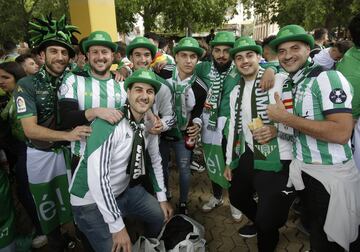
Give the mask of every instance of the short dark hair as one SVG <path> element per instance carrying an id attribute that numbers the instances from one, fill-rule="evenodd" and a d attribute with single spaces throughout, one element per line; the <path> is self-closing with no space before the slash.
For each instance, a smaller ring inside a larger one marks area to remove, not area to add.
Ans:
<path id="1" fill-rule="evenodd" d="M 26 74 L 25 72 L 19 63 L 15 62 L 11 61 L 13 62 L 5 62 L 0 64 L 0 69 L 1 69 L 14 76 L 14 78 L 16 82 L 20 79 L 26 76 Z"/>
<path id="2" fill-rule="evenodd" d="M 262 43 L 262 47 L 269 45 L 270 42 L 276 38 L 276 35 L 271 35 L 265 38 L 264 39 Z"/>
<path id="3" fill-rule="evenodd" d="M 10 40 L 6 41 L 3 43 L 3 47 L 5 51 L 11 51 L 15 49 L 16 49 L 16 43 L 12 41 L 8 41 Z"/>
<path id="4" fill-rule="evenodd" d="M 317 28 L 319 29 L 315 29 L 313 37 L 314 37 L 314 40 L 318 40 L 322 39 L 324 35 L 328 33 L 328 30 L 325 28 Z"/>
<path id="5" fill-rule="evenodd" d="M 336 47 L 340 53 L 344 55 L 348 49 L 349 50 L 353 45 L 353 43 L 351 41 L 347 40 L 343 40 L 341 41 L 337 41 L 334 45 L 334 47 Z"/>
<path id="6" fill-rule="evenodd" d="M 357 47 L 360 47 L 360 13 L 358 13 L 351 21 L 348 27 L 350 33 L 352 38 L 352 40 Z"/>
<path id="7" fill-rule="evenodd" d="M 159 48 L 162 49 L 167 45 L 169 44 L 169 40 L 165 38 L 161 37 L 160 36 L 159 43 Z"/>
<path id="8" fill-rule="evenodd" d="M 15 61 L 20 64 L 22 64 L 27 60 L 25 59 L 32 58 L 31 54 L 23 54 L 19 55 L 18 57 L 16 57 Z"/>
<path id="9" fill-rule="evenodd" d="M 30 53 L 34 56 L 41 54 L 40 53 L 39 48 L 38 47 L 34 47 L 32 48 Z"/>
<path id="10" fill-rule="evenodd" d="M 115 52 L 120 53 L 121 57 L 126 57 L 126 44 L 124 42 L 118 41 L 119 42 L 114 42 L 118 45 L 117 50 L 117 51 Z"/>
<path id="11" fill-rule="evenodd" d="M 149 39 L 151 39 L 155 41 L 159 42 L 159 36 L 156 34 L 152 32 L 149 32 L 147 33 L 143 36 Z"/>

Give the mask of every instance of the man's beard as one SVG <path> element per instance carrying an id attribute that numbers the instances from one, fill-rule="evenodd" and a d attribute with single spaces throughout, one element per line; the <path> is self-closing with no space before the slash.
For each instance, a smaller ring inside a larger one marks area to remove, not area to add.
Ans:
<path id="1" fill-rule="evenodd" d="M 230 60 L 224 64 L 220 64 L 214 59 L 213 58 L 214 66 L 218 71 L 220 73 L 224 72 L 228 70 L 232 63 L 232 60 Z"/>
<path id="2" fill-rule="evenodd" d="M 110 64 L 106 66 L 107 67 L 103 70 L 98 70 L 90 64 L 91 70 L 96 74 L 100 76 L 105 76 L 109 70 L 110 70 L 111 66 Z"/>

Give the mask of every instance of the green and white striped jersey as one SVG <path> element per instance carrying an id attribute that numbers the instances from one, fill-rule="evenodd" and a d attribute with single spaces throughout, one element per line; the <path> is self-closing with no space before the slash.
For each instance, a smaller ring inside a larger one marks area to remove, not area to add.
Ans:
<path id="1" fill-rule="evenodd" d="M 89 71 L 78 74 L 70 73 L 66 75 L 59 89 L 59 99 L 72 99 L 77 101 L 79 106 L 79 110 L 84 110 L 101 107 L 106 108 L 119 108 L 125 104 L 127 96 L 122 82 L 118 83 L 112 78 L 101 80 L 92 76 Z M 82 140 L 71 142 L 71 149 L 72 153 L 78 156 L 83 155 L 86 141 Z"/>
<path id="2" fill-rule="evenodd" d="M 327 115 L 337 113 L 351 113 L 352 109 L 351 105 L 352 97 L 352 87 L 341 73 L 337 71 L 323 71 L 316 65 L 310 65 L 300 70 L 291 78 L 294 84 L 293 88 L 294 100 L 294 111 L 295 115 L 311 120 L 323 121 Z M 329 165 L 342 163 L 351 159 L 352 155 L 350 145 L 350 141 L 346 144 L 342 145 L 323 141 L 300 132 L 296 132 L 296 143 L 294 146 L 294 152 L 295 158 L 309 164 L 318 164 Z"/>

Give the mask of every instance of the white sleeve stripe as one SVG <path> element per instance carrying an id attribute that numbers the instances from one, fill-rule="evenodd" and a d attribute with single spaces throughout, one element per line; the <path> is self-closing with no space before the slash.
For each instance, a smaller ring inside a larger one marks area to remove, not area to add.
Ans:
<path id="1" fill-rule="evenodd" d="M 74 87 L 73 87 L 75 84 L 75 79 L 74 75 L 69 76 L 67 79 L 66 79 L 64 84 L 68 89 L 66 93 L 63 97 L 66 98 L 75 98 L 74 95 Z"/>
<path id="2" fill-rule="evenodd" d="M 117 218 L 118 218 L 121 216 L 120 211 L 117 205 L 116 200 L 112 192 L 112 188 L 111 190 L 109 171 L 111 171 L 108 169 L 105 177 L 107 185 L 110 186 L 106 189 L 109 191 L 110 196 L 109 200 L 110 199 L 111 204 L 115 211 Z M 105 158 L 106 166 L 106 167 L 110 167 L 111 153 L 109 150 L 106 154 L 106 160 Z M 108 140 L 109 148 L 107 149 L 111 150 L 112 149 L 112 145 L 113 133 L 110 137 L 109 142 Z"/>
<path id="3" fill-rule="evenodd" d="M 109 167 L 110 169 L 109 163 L 112 145 L 111 142 L 113 137 L 113 133 L 110 138 L 103 144 L 101 148 L 100 161 L 100 181 L 102 193 L 106 206 L 108 210 L 112 215 L 114 219 L 115 220 L 121 216 L 120 210 L 117 206 L 116 201 L 112 192 L 110 183 L 109 178 Z"/>

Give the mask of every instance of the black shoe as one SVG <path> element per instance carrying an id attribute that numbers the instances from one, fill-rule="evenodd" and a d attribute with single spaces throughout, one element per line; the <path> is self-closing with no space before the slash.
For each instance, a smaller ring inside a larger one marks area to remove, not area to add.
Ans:
<path id="1" fill-rule="evenodd" d="M 188 215 L 188 212 L 187 203 L 180 203 L 178 207 L 178 213 L 181 214 Z"/>
<path id="2" fill-rule="evenodd" d="M 249 225 L 246 225 L 242 227 L 238 230 L 239 235 L 246 238 L 251 238 L 256 236 L 257 234 L 256 226 L 253 224 Z"/>

